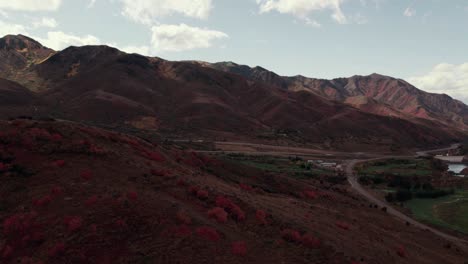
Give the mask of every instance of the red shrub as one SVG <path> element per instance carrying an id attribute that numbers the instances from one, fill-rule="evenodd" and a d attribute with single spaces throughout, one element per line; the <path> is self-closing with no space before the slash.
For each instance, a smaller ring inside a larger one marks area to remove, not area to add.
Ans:
<path id="1" fill-rule="evenodd" d="M 175 235 L 181 237 L 186 237 L 192 235 L 192 230 L 186 225 L 180 225 L 182 226 L 178 226 L 175 231 Z"/>
<path id="2" fill-rule="evenodd" d="M 311 235 L 307 234 L 306 234 L 302 236 L 301 241 L 303 245 L 304 246 L 308 248 L 314 249 L 319 247 L 320 245 L 320 240 Z"/>
<path id="3" fill-rule="evenodd" d="M 286 229 L 281 232 L 281 234 L 282 238 L 288 242 L 299 243 L 303 245 L 305 247 L 313 249 L 318 248 L 320 245 L 320 240 L 313 236 L 309 234 L 305 234 L 301 236 L 301 235 L 298 230 L 290 229 Z"/>
<path id="4" fill-rule="evenodd" d="M 9 169 L 9 165 L 5 164 L 1 162 L 0 163 L 0 172 L 3 171 L 5 171 Z"/>
<path id="5" fill-rule="evenodd" d="M 74 216 L 72 217 L 66 217 L 64 220 L 65 223 L 69 232 L 74 232 L 81 228 L 81 227 L 83 223 L 82 218 L 78 216 Z"/>
<path id="6" fill-rule="evenodd" d="M 301 234 L 297 231 L 292 229 L 285 229 L 281 231 L 281 237 L 285 240 L 289 242 L 293 242 L 298 243 L 302 242 Z"/>
<path id="7" fill-rule="evenodd" d="M 345 230 L 349 230 L 350 228 L 350 227 L 347 223 L 341 222 L 337 222 L 336 225 L 337 227 L 342 229 Z"/>
<path id="8" fill-rule="evenodd" d="M 43 197 L 33 201 L 33 204 L 38 207 L 43 207 L 48 205 L 52 202 L 53 198 L 52 195 L 47 195 Z"/>
<path id="9" fill-rule="evenodd" d="M 219 207 L 216 207 L 208 211 L 208 215 L 210 218 L 214 218 L 217 222 L 221 223 L 225 223 L 227 222 L 227 218 L 228 214 L 227 213 L 224 209 Z"/>
<path id="10" fill-rule="evenodd" d="M 401 258 L 405 258 L 407 254 L 406 255 L 406 251 L 404 247 L 402 246 L 400 246 L 397 248 L 397 252 L 398 256 L 403 257 Z"/>
<path id="11" fill-rule="evenodd" d="M 51 248 L 49 249 L 48 254 L 51 257 L 55 257 L 61 255 L 65 252 L 65 244 L 63 242 L 59 242 Z"/>
<path id="12" fill-rule="evenodd" d="M 183 212 L 178 212 L 176 216 L 176 217 L 178 221 L 179 222 L 185 225 L 190 225 L 192 222 L 191 218 L 185 213 Z"/>
<path id="13" fill-rule="evenodd" d="M 244 241 L 240 241 L 238 242 L 233 242 L 231 248 L 232 255 L 233 254 L 239 256 L 246 256 L 247 254 L 247 247 L 245 242 Z"/>
<path id="14" fill-rule="evenodd" d="M 51 190 L 51 192 L 50 190 L 51 195 L 57 196 L 61 196 L 63 194 L 63 190 L 62 188 L 58 186 L 54 186 Z"/>
<path id="15" fill-rule="evenodd" d="M 40 128 L 31 128 L 29 131 L 29 135 L 34 138 L 37 139 L 48 140 L 52 140 L 52 136 L 47 130 Z"/>
<path id="16" fill-rule="evenodd" d="M 158 162 L 165 162 L 166 160 L 161 154 L 156 152 L 144 151 L 143 156 L 150 160 Z"/>
<path id="17" fill-rule="evenodd" d="M 62 135 L 58 134 L 59 133 L 55 133 L 51 135 L 51 139 L 54 141 L 61 141 L 63 139 Z"/>
<path id="18" fill-rule="evenodd" d="M 240 183 L 239 185 L 241 189 L 248 191 L 254 191 L 254 188 L 249 185 L 244 184 Z"/>
<path id="19" fill-rule="evenodd" d="M 135 191 L 129 191 L 127 194 L 127 198 L 130 200 L 135 201 L 138 199 L 138 193 Z"/>
<path id="20" fill-rule="evenodd" d="M 162 170 L 152 169 L 151 172 L 152 175 L 157 176 L 162 176 L 162 177 L 166 176 L 166 171 Z"/>
<path id="21" fill-rule="evenodd" d="M 118 228 L 123 229 L 127 227 L 127 224 L 125 220 L 121 219 L 117 219 L 115 222 L 115 226 Z"/>
<path id="22" fill-rule="evenodd" d="M 92 224 L 90 227 L 90 230 L 92 234 L 96 234 L 97 230 L 97 225 L 96 224 Z"/>
<path id="23" fill-rule="evenodd" d="M 89 147 L 89 153 L 96 154 L 100 155 L 105 153 L 104 149 L 93 144 L 90 144 Z"/>
<path id="24" fill-rule="evenodd" d="M 193 195 L 197 195 L 197 194 L 200 189 L 198 186 L 191 186 L 188 188 L 188 192 Z"/>
<path id="25" fill-rule="evenodd" d="M 80 177 L 85 181 L 88 181 L 92 179 L 93 175 L 91 171 L 89 170 L 85 170 L 80 173 Z"/>
<path id="26" fill-rule="evenodd" d="M 307 198 L 311 199 L 315 199 L 318 198 L 318 194 L 314 191 L 307 190 L 303 192 L 303 195 Z"/>
<path id="27" fill-rule="evenodd" d="M 256 216 L 257 222 L 263 225 L 267 225 L 267 221 L 266 219 L 267 215 L 265 211 L 261 210 L 257 210 L 256 212 Z"/>
<path id="28" fill-rule="evenodd" d="M 204 190 L 198 190 L 196 194 L 196 196 L 200 199 L 207 199 L 209 195 L 208 191 Z"/>
<path id="29" fill-rule="evenodd" d="M 94 195 L 90 197 L 85 201 L 85 205 L 89 207 L 93 206 L 97 203 L 98 199 L 99 198 L 95 195 Z"/>
<path id="30" fill-rule="evenodd" d="M 220 234 L 216 231 L 216 229 L 209 227 L 198 227 L 196 231 L 197 235 L 204 239 L 215 242 L 220 240 L 221 238 Z"/>
<path id="31" fill-rule="evenodd" d="M 22 214 L 16 214 L 9 217 L 4 220 L 3 225 L 3 229 L 4 235 L 15 235 L 27 233 L 31 231 L 34 227 L 36 227 L 35 221 L 37 216 L 37 213 L 33 212 L 32 213 Z"/>
<path id="32" fill-rule="evenodd" d="M 64 160 L 57 160 L 53 162 L 52 161 L 52 166 L 57 167 L 64 167 L 66 163 Z"/>
<path id="33" fill-rule="evenodd" d="M 7 245 L 6 245 L 2 251 L 2 258 L 4 259 L 8 259 L 12 257 L 14 250 L 11 246 Z"/>
<path id="34" fill-rule="evenodd" d="M 238 221 L 242 221 L 245 220 L 245 214 L 241 209 L 239 206 L 234 203 L 229 199 L 223 196 L 218 196 L 216 199 L 216 205 L 223 208 L 234 216 Z"/>
<path id="35" fill-rule="evenodd" d="M 180 179 L 177 181 L 177 185 L 183 187 L 181 186 L 186 186 L 186 183 L 184 179 Z"/>

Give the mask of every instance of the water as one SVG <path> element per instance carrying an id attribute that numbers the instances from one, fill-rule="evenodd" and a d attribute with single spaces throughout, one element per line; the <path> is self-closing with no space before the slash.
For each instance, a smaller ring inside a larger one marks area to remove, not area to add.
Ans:
<path id="1" fill-rule="evenodd" d="M 462 170 L 463 170 L 468 167 L 467 165 L 463 164 L 450 164 L 448 165 L 449 167 L 448 171 L 451 172 L 455 173 L 456 174 L 460 174 Z"/>

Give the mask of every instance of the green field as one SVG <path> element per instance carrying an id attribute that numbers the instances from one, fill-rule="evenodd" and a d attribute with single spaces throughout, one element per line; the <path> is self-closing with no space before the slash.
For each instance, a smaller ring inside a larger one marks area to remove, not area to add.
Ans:
<path id="1" fill-rule="evenodd" d="M 268 172 L 279 173 L 285 173 L 295 175 L 299 177 L 311 177 L 315 175 L 328 175 L 334 172 L 315 167 L 309 166 L 306 162 L 302 161 L 296 161 L 281 157 L 259 156 L 231 155 L 228 155 L 224 157 L 236 162 Z"/>
<path id="2" fill-rule="evenodd" d="M 359 174 L 366 175 L 384 174 L 388 174 L 404 176 L 428 176 L 432 175 L 432 171 L 431 164 L 429 160 L 422 159 L 408 160 L 391 159 L 389 160 L 376 162 L 366 165 L 362 167 L 358 170 Z"/>
<path id="3" fill-rule="evenodd" d="M 458 191 L 453 195 L 448 196 L 435 199 L 414 199 L 405 203 L 405 206 L 410 209 L 415 217 L 420 220 L 436 225 L 452 229 L 468 234 L 468 193 L 467 189 L 462 191 Z"/>

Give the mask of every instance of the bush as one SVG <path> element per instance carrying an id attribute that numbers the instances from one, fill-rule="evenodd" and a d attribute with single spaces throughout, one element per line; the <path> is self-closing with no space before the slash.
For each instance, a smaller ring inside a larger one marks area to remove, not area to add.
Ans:
<path id="1" fill-rule="evenodd" d="M 315 199 L 319 197 L 318 196 L 317 192 L 308 190 L 304 191 L 303 190 L 303 195 L 307 198 L 311 199 Z"/>
<path id="2" fill-rule="evenodd" d="M 399 246 L 396 251 L 398 256 L 399 256 L 403 258 L 405 258 L 407 254 L 406 255 L 406 251 L 404 247 L 403 246 Z"/>
<path id="3" fill-rule="evenodd" d="M 132 201 L 136 201 L 138 198 L 138 193 L 135 191 L 129 191 L 127 194 L 127 198 Z"/>
<path id="4" fill-rule="evenodd" d="M 395 199 L 399 202 L 404 202 L 412 199 L 412 192 L 410 190 L 404 189 L 399 189 L 395 194 Z"/>
<path id="5" fill-rule="evenodd" d="M 85 201 L 85 205 L 89 207 L 90 207 L 94 206 L 97 202 L 98 201 L 98 197 L 95 195 L 94 195 L 90 197 Z"/>
<path id="6" fill-rule="evenodd" d="M 190 225 L 192 222 L 191 218 L 184 212 L 180 211 L 182 212 L 178 212 L 176 216 L 178 222 L 186 225 Z"/>
<path id="7" fill-rule="evenodd" d="M 57 167 L 64 167 L 66 163 L 64 160 L 57 160 L 52 162 L 52 166 Z"/>
<path id="8" fill-rule="evenodd" d="M 197 197 L 202 200 L 206 199 L 210 196 L 209 195 L 208 191 L 204 190 L 198 190 L 196 194 Z"/>
<path id="9" fill-rule="evenodd" d="M 415 192 L 415 196 L 418 198 L 429 198 L 433 199 L 445 196 L 454 194 L 454 190 L 453 189 L 449 190 L 437 189 L 433 189 L 435 190 L 420 190 Z"/>
<path id="10" fill-rule="evenodd" d="M 175 235 L 181 237 L 186 237 L 192 235 L 192 230 L 186 225 L 180 225 L 182 226 L 178 226 L 175 231 Z"/>
<path id="11" fill-rule="evenodd" d="M 77 216 L 72 216 L 74 217 L 65 217 L 64 221 L 67 227 L 67 230 L 70 232 L 74 232 L 81 228 L 83 221 L 81 217 Z"/>
<path id="12" fill-rule="evenodd" d="M 341 222 L 340 221 L 335 224 L 338 228 L 340 228 L 344 230 L 349 230 L 350 228 L 350 227 L 347 223 Z"/>
<path id="13" fill-rule="evenodd" d="M 258 223 L 262 225 L 266 225 L 268 224 L 267 219 L 266 221 L 267 216 L 266 212 L 262 210 L 257 210 L 256 213 L 256 218 Z"/>
<path id="14" fill-rule="evenodd" d="M 56 257 L 63 254 L 65 251 L 65 244 L 63 242 L 59 242 L 51 248 L 49 249 L 48 254 L 51 257 Z"/>
<path id="15" fill-rule="evenodd" d="M 240 182 L 239 187 L 242 189 L 248 191 L 254 191 L 254 188 L 253 188 L 249 185 L 241 183 Z"/>
<path id="16" fill-rule="evenodd" d="M 92 176 L 92 172 L 89 170 L 85 170 L 80 173 L 80 177 L 85 181 L 87 181 L 91 180 Z"/>
<path id="17" fill-rule="evenodd" d="M 395 197 L 393 193 L 389 193 L 385 196 L 385 200 L 390 203 L 396 202 L 395 201 Z"/>
<path id="18" fill-rule="evenodd" d="M 44 207 L 48 205 L 53 201 L 53 197 L 51 195 L 47 195 L 43 197 L 35 200 L 34 199 L 33 204 L 37 207 Z"/>
<path id="19" fill-rule="evenodd" d="M 210 218 L 214 218 L 218 223 L 225 223 L 227 222 L 227 218 L 228 214 L 227 213 L 224 209 L 219 207 L 216 207 L 208 211 L 208 215 Z"/>
<path id="20" fill-rule="evenodd" d="M 198 236 L 204 239 L 215 242 L 220 240 L 221 238 L 220 234 L 216 231 L 216 229 L 209 227 L 200 227 L 196 229 L 196 232 Z"/>
<path id="21" fill-rule="evenodd" d="M 223 208 L 230 213 L 234 217 L 239 221 L 241 221 L 245 220 L 245 214 L 241 209 L 239 206 L 234 203 L 229 199 L 223 196 L 218 196 L 216 199 L 216 205 L 219 207 Z"/>
<path id="22" fill-rule="evenodd" d="M 291 229 L 285 229 L 281 231 L 281 237 L 285 240 L 289 242 L 299 243 L 303 240 L 301 240 L 301 235 L 297 230 Z"/>
<path id="23" fill-rule="evenodd" d="M 240 241 L 238 242 L 233 242 L 231 248 L 232 255 L 233 254 L 239 256 L 246 256 L 247 254 L 247 247 L 245 242 L 244 241 Z"/>
<path id="24" fill-rule="evenodd" d="M 309 234 L 306 234 L 302 236 L 301 241 L 302 245 L 308 248 L 315 249 L 321 246 L 319 245 L 321 244 L 319 239 Z"/>

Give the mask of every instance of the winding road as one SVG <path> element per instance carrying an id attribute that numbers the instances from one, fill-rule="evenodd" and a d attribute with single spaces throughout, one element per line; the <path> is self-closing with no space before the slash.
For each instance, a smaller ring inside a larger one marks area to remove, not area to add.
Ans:
<path id="1" fill-rule="evenodd" d="M 371 193 L 362 186 L 359 182 L 357 176 L 354 172 L 354 169 L 357 164 L 372 161 L 388 159 L 393 158 L 414 158 L 415 156 L 381 156 L 383 157 L 361 160 L 353 160 L 347 163 L 345 172 L 349 183 L 353 189 L 372 203 L 380 207 L 387 207 L 387 213 L 405 222 L 407 222 L 414 226 L 431 232 L 440 237 L 452 242 L 461 248 L 465 251 L 468 251 L 468 242 L 460 238 L 440 231 L 422 223 L 417 221 L 412 218 L 393 208 L 387 203 L 377 198 Z M 423 156 L 427 155 L 430 153 L 437 152 L 446 151 L 460 147 L 456 144 L 450 147 L 446 148 L 432 150 L 426 151 L 419 151 L 416 156 Z"/>

